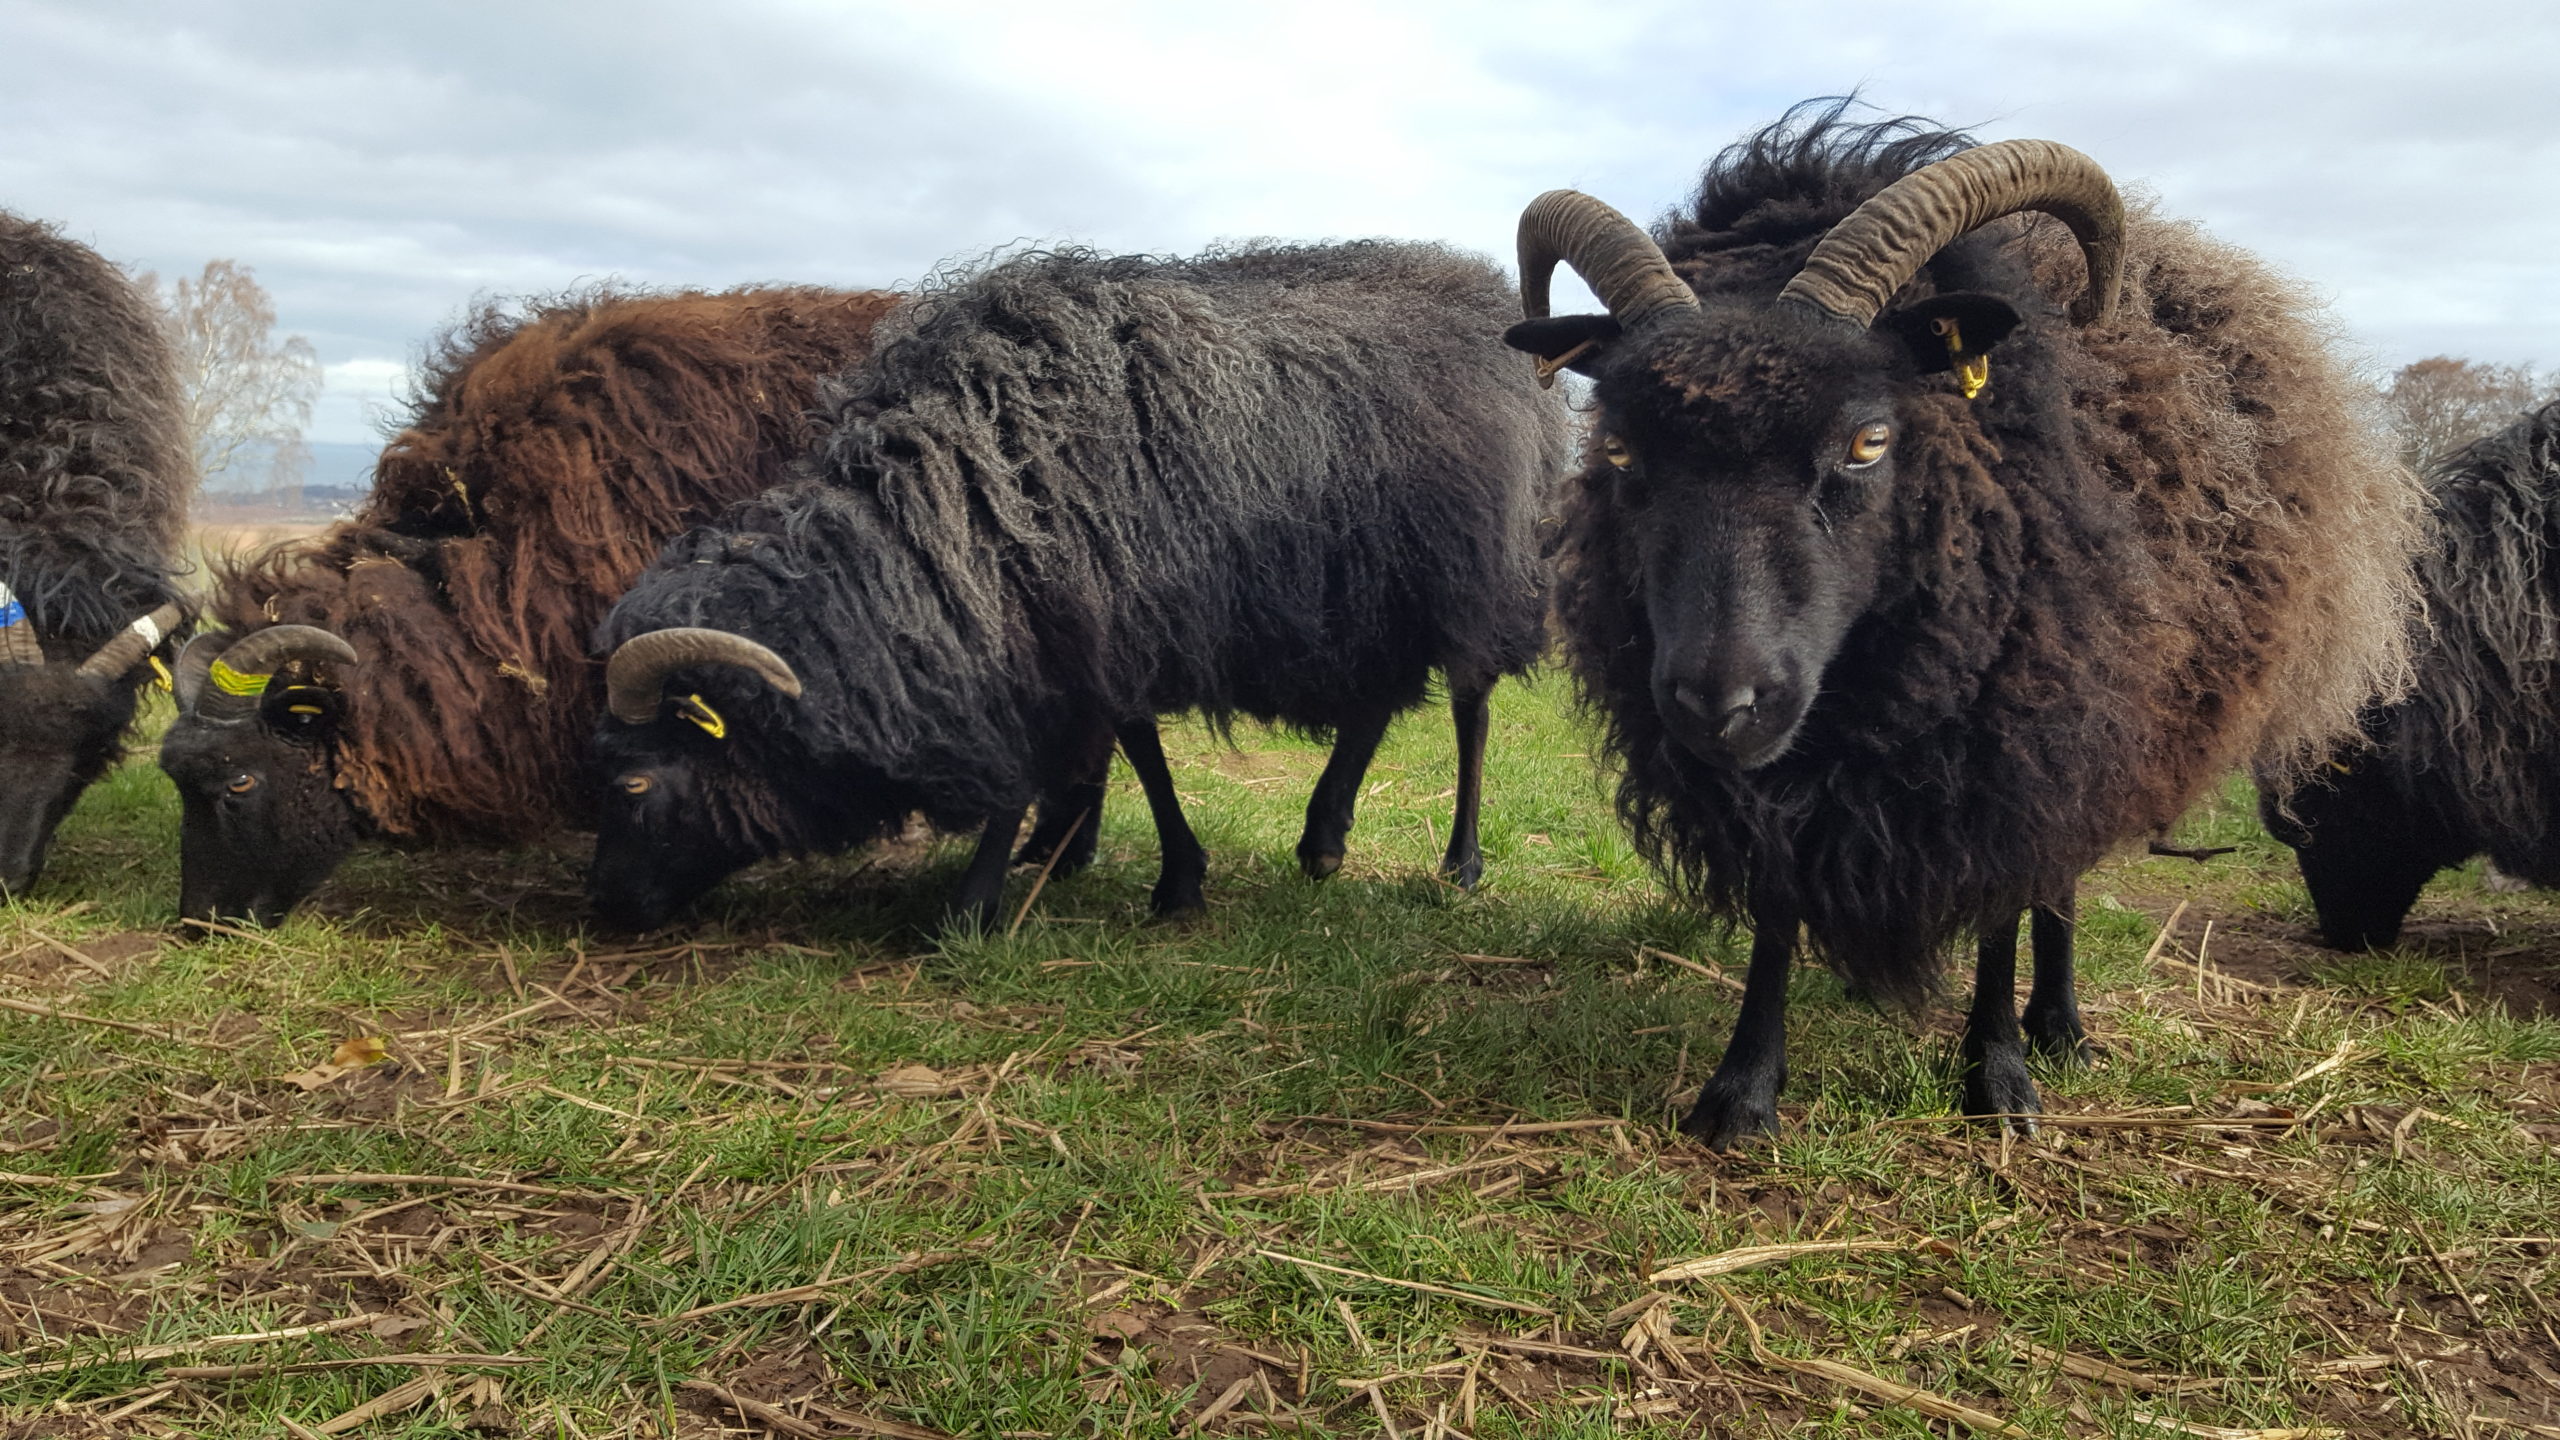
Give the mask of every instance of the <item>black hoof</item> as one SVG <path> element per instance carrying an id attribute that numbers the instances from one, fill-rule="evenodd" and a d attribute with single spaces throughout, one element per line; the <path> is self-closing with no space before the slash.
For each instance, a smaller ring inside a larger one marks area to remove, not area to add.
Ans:
<path id="1" fill-rule="evenodd" d="M 1471 891 L 1475 889 L 1483 874 L 1483 861 L 1480 853 L 1470 856 L 1453 867 L 1444 862 L 1441 872 L 1443 878 L 1463 890 Z"/>
<path id="2" fill-rule="evenodd" d="M 2028 1047 L 2034 1055 L 2065 1068 L 2089 1065 L 2104 1052 L 2088 1039 L 2080 1017 L 2074 1012 L 2052 1013 L 2040 1012 L 2030 1007 L 2022 1018 L 2021 1025 Z"/>
<path id="3" fill-rule="evenodd" d="M 1204 911 L 1203 877 L 1197 874 L 1162 878 L 1151 894 L 1151 908 L 1156 917 L 1165 920 Z"/>
<path id="4" fill-rule="evenodd" d="M 1731 1083 L 1720 1075 L 1706 1084 L 1692 1110 L 1678 1125 L 1680 1132 L 1718 1151 L 1731 1151 L 1745 1141 L 1774 1136 L 1780 1124 L 1775 1101 L 1784 1083 L 1764 1084 L 1755 1077 Z"/>
<path id="5" fill-rule="evenodd" d="M 1302 846 L 1297 853 L 1302 872 L 1308 879 L 1320 881 L 1329 878 L 1339 870 L 1344 861 L 1344 853 L 1338 849 L 1329 851 L 1310 849 Z"/>
<path id="6" fill-rule="evenodd" d="M 940 933 L 946 938 L 986 937 L 996 935 L 1000 922 L 1000 902 L 982 904 L 956 905 L 944 914 Z"/>
<path id="7" fill-rule="evenodd" d="M 2015 1133 L 2031 1136 L 2037 1131 L 2033 1116 L 2042 1112 L 2039 1096 L 2027 1069 L 2024 1046 L 2013 1042 L 1990 1046 L 1967 1068 L 1963 1083 L 1963 1108 L 1965 1115 L 2000 1118 L 2002 1125 Z"/>

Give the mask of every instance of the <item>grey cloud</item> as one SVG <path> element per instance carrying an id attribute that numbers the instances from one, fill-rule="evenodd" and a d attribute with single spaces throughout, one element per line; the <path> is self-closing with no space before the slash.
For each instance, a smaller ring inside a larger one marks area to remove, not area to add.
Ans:
<path id="1" fill-rule="evenodd" d="M 184 7 L 22 0 L 0 14 L 13 83 L 0 93 L 0 204 L 61 221 L 123 261 L 173 272 L 225 255 L 253 265 L 328 362 L 400 357 L 476 292 L 545 291 L 608 274 L 647 283 L 896 282 L 1016 239 L 1083 239 L 1121 249 L 1188 250 L 1219 236 L 1389 234 L 1443 238 L 1506 257 L 1517 208 L 1538 190 L 1576 184 L 1647 218 L 1680 201 L 1712 151 L 1805 97 L 1859 87 L 1878 107 L 2078 144 L 2179 212 L 2267 255 L 2335 299 L 2345 325 L 2387 363 L 2438 350 L 2560 363 L 2560 273 L 2547 188 L 2560 105 L 2541 73 L 2560 38 L 2560 11 L 2492 3 L 2051 3 L 1977 0 L 1958 11 L 1882 1 L 1782 8 L 1623 3 L 1563 11 L 1518 0 L 1379 6 L 1312 0 L 1285 11 L 1141 0 L 1109 10 L 1012 2 L 936 8 L 754 0 L 723 5 L 213 3 Z M 328 439 L 359 439 L 354 406 L 333 401 Z"/>

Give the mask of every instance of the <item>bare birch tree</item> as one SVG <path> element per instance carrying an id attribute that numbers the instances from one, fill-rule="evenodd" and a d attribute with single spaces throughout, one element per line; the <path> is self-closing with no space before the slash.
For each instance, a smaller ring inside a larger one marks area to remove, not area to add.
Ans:
<path id="1" fill-rule="evenodd" d="M 2414 467 L 2424 465 L 2508 424 L 2526 410 L 2560 396 L 2560 376 L 2538 376 L 2531 365 L 2497 365 L 2440 355 L 2413 362 L 2397 371 L 2383 393 L 2384 403 L 2399 442 L 2403 461 Z"/>
<path id="2" fill-rule="evenodd" d="M 322 371 L 311 343 L 299 335 L 276 338 L 274 305 L 249 268 L 224 258 L 208 262 L 198 278 L 178 278 L 163 299 L 155 276 L 142 276 L 143 287 L 160 300 L 187 399 L 187 415 L 200 470 L 209 485 L 219 476 L 253 464 L 268 469 L 260 488 L 275 493 L 297 488 L 309 455 L 302 438 L 322 385 Z"/>

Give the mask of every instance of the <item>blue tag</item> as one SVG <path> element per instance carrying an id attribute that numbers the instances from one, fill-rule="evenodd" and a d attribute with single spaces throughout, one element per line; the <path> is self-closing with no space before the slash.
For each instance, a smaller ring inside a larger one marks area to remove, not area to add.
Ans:
<path id="1" fill-rule="evenodd" d="M 0 629 L 10 628 L 24 622 L 26 617 L 26 613 L 22 604 L 13 599 L 0 606 Z"/>

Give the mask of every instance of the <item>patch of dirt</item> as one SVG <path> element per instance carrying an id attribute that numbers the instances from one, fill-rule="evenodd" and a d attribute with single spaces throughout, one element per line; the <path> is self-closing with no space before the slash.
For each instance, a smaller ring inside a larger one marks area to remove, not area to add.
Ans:
<path id="1" fill-rule="evenodd" d="M 0 1271 L 0 1348 L 14 1352 L 74 1337 L 122 1335 L 137 1327 L 150 1309 L 148 1298 L 140 1293 L 115 1289 L 101 1282 L 68 1283 L 60 1272 L 11 1268 Z"/>
<path id="2" fill-rule="evenodd" d="M 2469 1005 L 2500 1004 L 2518 1018 L 2560 1017 L 2560 918 L 2531 912 L 2492 919 L 2479 904 L 2458 905 L 2460 898 L 2429 895 L 2406 923 L 2398 949 L 2433 960 L 2443 967 Z M 2191 904 L 2175 938 L 2189 959 L 2207 920 L 2214 925 L 2207 959 L 2213 971 L 2252 983 L 2286 989 L 2319 988 L 2318 973 L 2352 958 L 2324 946 L 2312 928 L 2260 910 L 2215 904 Z M 2167 918 L 2181 897 L 2119 891 L 2125 903 L 2159 921 Z"/>

